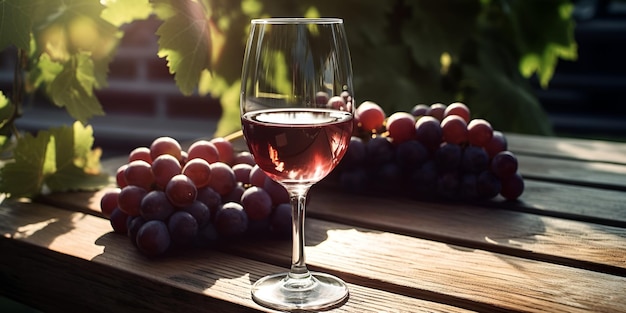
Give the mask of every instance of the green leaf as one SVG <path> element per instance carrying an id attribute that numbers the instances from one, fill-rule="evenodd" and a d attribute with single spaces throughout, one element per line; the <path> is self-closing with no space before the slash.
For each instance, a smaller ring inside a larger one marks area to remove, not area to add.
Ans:
<path id="1" fill-rule="evenodd" d="M 101 17 L 105 20 L 118 27 L 131 22 L 148 18 L 152 12 L 152 6 L 148 0 L 108 0 L 103 3 L 106 7 L 102 12 Z"/>
<path id="2" fill-rule="evenodd" d="M 4 127 L 14 114 L 15 108 L 11 101 L 6 97 L 2 91 L 0 91 L 0 128 Z"/>
<path id="3" fill-rule="evenodd" d="M 28 133 L 22 138 L 18 142 L 14 150 L 14 161 L 5 164 L 0 170 L 0 193 L 7 193 L 9 197 L 31 197 L 40 193 L 45 175 L 54 171 L 54 163 L 45 161 L 49 160 L 47 153 L 50 140 L 50 135 L 47 131 L 42 131 L 35 137 Z"/>
<path id="4" fill-rule="evenodd" d="M 5 164 L 0 170 L 0 192 L 6 193 L 11 197 L 32 197 L 41 193 L 44 186 L 48 187 L 51 192 L 58 192 L 80 190 L 94 190 L 109 184 L 109 177 L 99 167 L 100 150 L 90 150 L 93 143 L 93 129 L 89 126 L 85 127 L 76 121 L 73 126 L 63 126 L 38 132 L 36 136 L 27 133 L 18 141 L 14 151 L 14 160 Z"/>
<path id="5" fill-rule="evenodd" d="M 49 86 L 48 91 L 54 103 L 61 107 L 65 107 L 71 116 L 84 124 L 92 117 L 98 115 L 104 115 L 101 105 L 93 92 L 95 82 L 93 66 L 93 62 L 87 53 L 80 53 L 72 56 L 71 60 L 65 64 L 63 71 L 53 80 Z"/>
<path id="6" fill-rule="evenodd" d="M 155 2 L 155 11 L 163 23 L 157 30 L 159 49 L 158 56 L 166 59 L 170 72 L 174 74 L 176 83 L 183 94 L 190 95 L 196 88 L 203 70 L 211 70 L 211 40 L 209 19 L 210 15 L 209 9 L 195 1 L 174 1 L 160 0 Z"/>
<path id="7" fill-rule="evenodd" d="M 31 83 L 35 88 L 39 88 L 43 85 L 51 83 L 63 70 L 63 64 L 52 60 L 47 53 L 43 53 L 35 64 L 29 74 L 28 78 L 31 82 Z"/>
<path id="8" fill-rule="evenodd" d="M 0 50 L 3 50 L 7 47 L 13 45 L 21 49 L 28 50 L 30 46 L 30 36 L 31 28 L 33 23 L 31 14 L 34 2 L 33 0 L 0 0 Z"/>
<path id="9" fill-rule="evenodd" d="M 99 162 L 101 150 L 92 150 L 93 138 L 93 130 L 91 126 L 84 126 L 76 121 L 72 127 L 66 126 L 61 127 L 51 130 L 51 134 L 54 139 L 54 143 L 56 166 L 56 171 L 45 178 L 45 184 L 54 192 L 58 192 L 78 190 L 94 190 L 102 187 L 109 182 L 109 176 L 100 171 Z"/>

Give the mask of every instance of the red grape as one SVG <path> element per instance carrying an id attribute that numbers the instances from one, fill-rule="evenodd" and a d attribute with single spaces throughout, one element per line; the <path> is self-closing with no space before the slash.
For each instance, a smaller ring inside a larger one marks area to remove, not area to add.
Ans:
<path id="1" fill-rule="evenodd" d="M 193 143 L 187 150 L 188 156 L 188 160 L 191 160 L 195 158 L 200 158 L 206 160 L 209 164 L 220 161 L 219 151 L 215 145 L 215 144 L 209 141 L 205 140 L 198 140 Z"/>
<path id="2" fill-rule="evenodd" d="M 242 163 L 240 163 L 233 166 L 232 165 L 232 169 L 235 175 L 237 181 L 242 183 L 242 184 L 246 185 L 250 184 L 250 173 L 253 167 L 253 166 L 248 164 Z"/>
<path id="3" fill-rule="evenodd" d="M 101 211 L 105 217 L 109 218 L 112 212 L 118 205 L 118 201 L 119 195 L 121 191 L 121 188 L 113 188 L 106 191 L 102 196 L 100 202 L 100 207 Z"/>
<path id="4" fill-rule="evenodd" d="M 447 106 L 444 112 L 444 119 L 449 116 L 454 115 L 462 117 L 465 122 L 469 124 L 470 118 L 470 109 L 464 104 L 460 102 L 456 102 Z"/>
<path id="5" fill-rule="evenodd" d="M 389 135 L 393 140 L 391 141 L 396 145 L 406 141 L 411 140 L 415 138 L 415 120 L 414 116 L 409 113 L 405 112 L 396 112 L 391 115 L 388 119 L 386 124 Z"/>
<path id="6" fill-rule="evenodd" d="M 220 162 L 216 162 L 211 164 L 210 163 L 211 173 L 210 181 L 208 185 L 222 196 L 229 194 L 236 185 L 236 180 L 235 175 L 231 167 L 224 163 Z"/>
<path id="7" fill-rule="evenodd" d="M 170 245 L 171 240 L 167 225 L 163 221 L 155 220 L 144 222 L 137 232 L 136 241 L 138 249 L 145 255 L 151 257 L 155 257 L 161 255 L 166 252 Z"/>
<path id="8" fill-rule="evenodd" d="M 267 218 L 271 214 L 272 208 L 272 200 L 270 196 L 264 189 L 254 186 L 245 190 L 241 197 L 241 203 L 245 212 L 250 220 L 262 220 Z"/>
<path id="9" fill-rule="evenodd" d="M 442 132 L 443 140 L 446 142 L 456 144 L 465 144 L 468 140 L 468 135 L 467 124 L 465 120 L 460 116 L 456 115 L 452 115 L 445 117 L 441 123 Z"/>
<path id="10" fill-rule="evenodd" d="M 229 141 L 222 137 L 217 137 L 210 140 L 211 143 L 217 148 L 219 156 L 219 161 L 228 164 L 233 164 L 234 156 L 234 149 L 233 144 Z"/>
<path id="11" fill-rule="evenodd" d="M 315 98 L 315 104 L 325 105 L 328 103 L 329 99 L 329 95 L 328 93 L 323 91 L 320 91 L 316 93 Z"/>
<path id="12" fill-rule="evenodd" d="M 133 185 L 138 186 L 144 189 L 148 190 L 152 189 L 152 185 L 154 184 L 155 180 L 150 164 L 145 161 L 141 160 L 136 160 L 129 163 L 128 164 L 124 171 L 124 179 L 128 185 Z"/>
<path id="13" fill-rule="evenodd" d="M 251 153 L 247 151 L 243 151 L 236 154 L 233 163 L 234 165 L 239 164 L 248 164 L 252 166 L 254 166 L 256 163 Z"/>
<path id="14" fill-rule="evenodd" d="M 245 191 L 246 190 L 241 183 L 237 183 L 235 187 L 232 189 L 230 193 L 223 197 L 222 198 L 222 199 L 224 203 L 228 202 L 232 202 L 241 203 L 241 197 Z"/>
<path id="15" fill-rule="evenodd" d="M 366 101 L 361 103 L 356 110 L 356 116 L 361 125 L 361 128 L 365 131 L 369 132 L 378 130 L 378 129 L 382 128 L 386 115 L 382 108 L 377 104 L 371 101 Z"/>
<path id="16" fill-rule="evenodd" d="M 129 155 L 128 160 L 129 163 L 136 160 L 141 160 L 145 161 L 149 163 L 152 163 L 152 158 L 150 154 L 150 149 L 147 147 L 137 147 L 131 151 Z"/>
<path id="17" fill-rule="evenodd" d="M 493 129 L 490 123 L 483 119 L 474 119 L 469 122 L 467 127 L 468 131 L 468 137 L 469 143 L 476 146 L 485 147 L 493 137 Z"/>
<path id="18" fill-rule="evenodd" d="M 159 156 L 165 154 L 169 154 L 175 157 L 177 160 L 182 161 L 182 150 L 179 142 L 173 138 L 169 137 L 159 137 L 152 142 L 150 146 L 150 153 L 152 160 L 156 159 Z"/>
<path id="19" fill-rule="evenodd" d="M 197 194 L 197 189 L 194 183 L 190 178 L 182 174 L 180 174 L 175 176 L 170 180 L 166 186 L 165 191 L 168 200 L 175 206 L 181 208 L 192 204 L 196 200 Z"/>
<path id="20" fill-rule="evenodd" d="M 209 185 L 210 180 L 211 176 L 211 168 L 208 162 L 203 159 L 199 158 L 195 158 L 188 161 L 182 169 L 182 173 L 191 179 L 197 188 L 201 188 Z"/>
<path id="21" fill-rule="evenodd" d="M 329 99 L 329 100 L 327 104 L 327 107 L 333 109 L 345 111 L 347 111 L 346 102 L 341 96 L 334 96 Z"/>
<path id="22" fill-rule="evenodd" d="M 265 183 L 266 179 L 269 179 L 268 175 L 257 165 L 254 165 L 250 173 L 250 183 L 254 186 L 263 187 Z"/>
<path id="23" fill-rule="evenodd" d="M 128 184 L 125 179 L 124 174 L 125 170 L 128 166 L 128 164 L 124 164 L 119 167 L 116 172 L 116 183 L 119 188 L 122 188 L 128 185 Z"/>
<path id="24" fill-rule="evenodd" d="M 176 175 L 181 174 L 181 166 L 179 161 L 173 156 L 168 154 L 163 154 L 165 155 L 161 155 L 154 160 L 152 164 L 152 171 L 155 179 L 155 183 L 158 188 L 163 190 L 172 177 Z"/>
<path id="25" fill-rule="evenodd" d="M 144 189 L 140 187 L 133 185 L 129 185 L 123 188 L 122 188 L 118 196 L 118 208 L 128 215 L 133 216 L 139 215 L 142 200 L 148 192 Z"/>

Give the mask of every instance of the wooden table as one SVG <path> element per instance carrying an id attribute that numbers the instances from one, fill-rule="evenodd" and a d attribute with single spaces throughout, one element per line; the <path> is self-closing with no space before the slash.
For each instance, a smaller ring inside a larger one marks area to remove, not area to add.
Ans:
<path id="1" fill-rule="evenodd" d="M 554 139 L 508 134 L 509 147 L 518 157 L 527 187 L 519 202 L 506 202 L 499 198 L 480 204 L 425 202 L 400 198 L 347 195 L 327 183 L 314 187 L 307 220 L 307 258 L 310 268 L 338 275 L 349 283 L 351 294 L 349 301 L 332 312 L 626 312 L 626 144 L 566 139 Z M 113 234 L 109 222 L 97 214 L 101 192 L 52 195 L 36 202 L 5 201 L 0 208 L 0 294 L 46 311 L 95 312 L 234 312 L 271 311 L 257 305 L 250 298 L 251 284 L 265 274 L 286 270 L 290 262 L 291 241 L 257 240 L 230 245 L 218 250 L 201 249 L 157 260 L 150 260 L 140 255 L 124 236 Z"/>

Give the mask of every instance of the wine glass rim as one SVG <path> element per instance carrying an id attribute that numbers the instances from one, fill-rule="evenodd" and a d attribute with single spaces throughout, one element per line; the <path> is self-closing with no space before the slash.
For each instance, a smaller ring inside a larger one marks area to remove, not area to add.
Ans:
<path id="1" fill-rule="evenodd" d="M 250 22 L 253 24 L 339 24 L 343 23 L 343 19 L 339 18 L 313 18 L 293 17 L 288 18 L 264 18 L 254 19 Z"/>

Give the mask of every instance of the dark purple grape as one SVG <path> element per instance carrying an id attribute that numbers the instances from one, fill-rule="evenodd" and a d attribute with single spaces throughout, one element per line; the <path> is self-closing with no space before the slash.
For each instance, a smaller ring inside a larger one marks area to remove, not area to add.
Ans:
<path id="1" fill-rule="evenodd" d="M 197 222 L 199 227 L 203 227 L 211 221 L 211 211 L 202 201 L 196 200 L 190 205 L 183 208 L 182 210 L 187 212 L 191 214 L 195 218 Z"/>
<path id="2" fill-rule="evenodd" d="M 396 189 L 401 182 L 402 176 L 402 171 L 396 163 L 385 163 L 378 168 L 375 174 L 374 179 L 379 188 L 386 190 L 392 190 Z"/>
<path id="3" fill-rule="evenodd" d="M 246 189 L 242 186 L 244 185 L 240 183 L 238 183 L 232 190 L 231 192 L 222 198 L 223 202 L 232 202 L 241 203 L 241 198 Z"/>
<path id="4" fill-rule="evenodd" d="M 430 111 L 430 106 L 429 106 L 425 104 L 416 104 L 411 110 L 411 114 L 416 117 L 418 117 L 428 115 L 429 109 Z"/>
<path id="5" fill-rule="evenodd" d="M 429 152 L 420 142 L 413 140 L 402 143 L 396 147 L 395 159 L 400 168 L 404 170 L 413 170 L 419 167 L 428 160 L 429 156 Z"/>
<path id="6" fill-rule="evenodd" d="M 129 217 L 129 215 L 123 211 L 118 208 L 114 208 L 112 212 L 110 217 L 109 220 L 114 232 L 120 234 L 127 234 L 128 232 L 128 228 L 127 221 Z"/>
<path id="7" fill-rule="evenodd" d="M 366 192 L 369 185 L 368 176 L 365 170 L 361 168 L 355 168 L 357 169 L 346 170 L 341 172 L 339 176 L 339 182 L 343 190 L 354 193 L 362 193 Z"/>
<path id="8" fill-rule="evenodd" d="M 171 215 L 168 221 L 168 229 L 170 236 L 172 244 L 178 247 L 184 247 L 191 246 L 194 240 L 197 235 L 198 229 L 198 223 L 196 219 L 188 212 L 184 211 L 177 211 Z"/>
<path id="9" fill-rule="evenodd" d="M 459 189 L 459 196 L 464 199 L 475 199 L 478 197 L 477 186 L 477 176 L 474 174 L 464 174 L 461 178 Z"/>
<path id="10" fill-rule="evenodd" d="M 254 186 L 245 190 L 241 198 L 241 202 L 242 206 L 248 217 L 252 221 L 256 221 L 266 219 L 271 214 L 272 210 L 272 206 L 273 202 L 268 192 L 261 188 Z"/>
<path id="11" fill-rule="evenodd" d="M 221 195 L 224 196 L 230 193 L 237 184 L 236 178 L 234 173 L 232 169 L 228 164 L 221 162 L 210 163 L 211 174 L 210 181 L 208 185 L 210 187 Z"/>
<path id="12" fill-rule="evenodd" d="M 487 153 L 483 148 L 475 146 L 469 145 L 463 150 L 462 161 L 462 171 L 469 173 L 479 173 L 488 169 L 489 163 L 489 157 Z"/>
<path id="13" fill-rule="evenodd" d="M 456 171 L 452 171 L 446 172 L 440 174 L 437 181 L 437 193 L 445 198 L 453 199 L 457 197 L 460 183 L 460 174 Z"/>
<path id="14" fill-rule="evenodd" d="M 217 245 L 218 239 L 218 235 L 214 225 L 211 223 L 209 223 L 204 226 L 200 228 L 196 237 L 194 241 L 194 245 L 198 247 L 212 247 Z"/>
<path id="15" fill-rule="evenodd" d="M 493 198 L 499 194 L 501 190 L 502 186 L 500 180 L 493 174 L 489 171 L 483 171 L 478 175 L 477 180 L 477 193 L 479 197 L 485 199 L 489 199 Z"/>
<path id="16" fill-rule="evenodd" d="M 440 103 L 435 103 L 430 106 L 428 113 L 428 114 L 433 117 L 437 119 L 438 121 L 442 121 L 444 117 L 445 111 L 447 109 L 447 105 Z"/>
<path id="17" fill-rule="evenodd" d="M 506 139 L 503 133 L 499 131 L 494 130 L 493 135 L 490 141 L 486 144 L 485 149 L 487 152 L 490 158 L 492 158 L 498 153 L 502 151 L 504 151 L 508 149 L 508 144 Z"/>
<path id="18" fill-rule="evenodd" d="M 253 237 L 251 238 L 256 238 L 268 235 L 269 233 L 269 227 L 270 225 L 269 216 L 265 218 L 260 220 L 255 220 L 249 219 L 248 222 L 248 227 L 246 231 L 246 235 Z"/>
<path id="19" fill-rule="evenodd" d="M 435 151 L 434 160 L 435 164 L 440 171 L 445 172 L 455 171 L 459 168 L 461 164 L 462 154 L 462 147 L 456 144 L 444 143 Z"/>
<path id="20" fill-rule="evenodd" d="M 241 204 L 233 202 L 226 202 L 217 213 L 215 219 L 215 226 L 219 235 L 228 238 L 240 236 L 246 232 L 248 225 L 248 218 Z"/>
<path id="21" fill-rule="evenodd" d="M 151 257 L 155 257 L 164 254 L 168 249 L 171 243 L 171 240 L 167 225 L 163 221 L 157 220 L 152 220 L 144 223 L 139 229 L 137 233 L 136 240 L 137 247 L 142 254 Z"/>
<path id="22" fill-rule="evenodd" d="M 519 173 L 515 173 L 515 174 L 506 178 L 502 179 L 502 188 L 500 193 L 505 199 L 510 200 L 515 200 L 520 197 L 524 190 L 524 182 L 522 177 Z"/>
<path id="23" fill-rule="evenodd" d="M 431 195 L 436 189 L 438 177 L 438 172 L 436 167 L 433 161 L 428 161 L 420 167 L 412 172 L 409 178 L 409 185 L 414 192 L 419 195 Z"/>
<path id="24" fill-rule="evenodd" d="M 269 229 L 272 234 L 280 238 L 290 238 L 292 235 L 292 206 L 288 203 L 283 203 L 276 206 L 270 218 L 270 222 Z"/>
<path id="25" fill-rule="evenodd" d="M 430 116 L 423 116 L 416 121 L 415 127 L 416 135 L 416 139 L 421 143 L 428 149 L 432 151 L 436 150 L 442 142 L 442 131 L 441 126 L 439 120 L 434 117 Z"/>
<path id="26" fill-rule="evenodd" d="M 250 183 L 254 186 L 260 187 L 264 187 L 264 185 L 267 179 L 270 179 L 267 175 L 258 165 L 254 165 L 250 173 Z"/>
<path id="27" fill-rule="evenodd" d="M 509 151 L 503 151 L 496 154 L 493 158 L 491 162 L 491 170 L 498 178 L 503 179 L 513 176 L 517 171 L 518 167 L 518 163 L 517 159 L 513 153 Z"/>
<path id="28" fill-rule="evenodd" d="M 146 221 L 143 217 L 139 216 L 135 216 L 137 217 L 129 217 L 128 221 L 127 234 L 132 244 L 136 246 L 137 245 L 136 238 L 138 232 L 140 228 Z"/>
<path id="29" fill-rule="evenodd" d="M 369 165 L 373 167 L 377 167 L 384 164 L 392 162 L 394 158 L 395 154 L 394 148 L 392 144 L 388 138 L 382 136 L 378 136 L 368 141 L 366 145 L 366 161 Z"/>
<path id="30" fill-rule="evenodd" d="M 209 187 L 206 187 L 198 189 L 197 199 L 196 200 L 201 202 L 207 206 L 211 213 L 211 217 L 213 220 L 217 212 L 223 203 L 222 198 L 216 191 Z"/>
<path id="31" fill-rule="evenodd" d="M 142 217 L 146 220 L 158 220 L 165 221 L 175 210 L 174 206 L 169 202 L 165 192 L 158 190 L 153 190 L 146 195 L 141 202 L 140 209 L 140 213 Z"/>
<path id="32" fill-rule="evenodd" d="M 338 167 L 342 170 L 346 170 L 353 169 L 359 167 L 364 163 L 366 156 L 366 145 L 360 137 L 352 136 L 350 140 L 348 148 Z"/>

